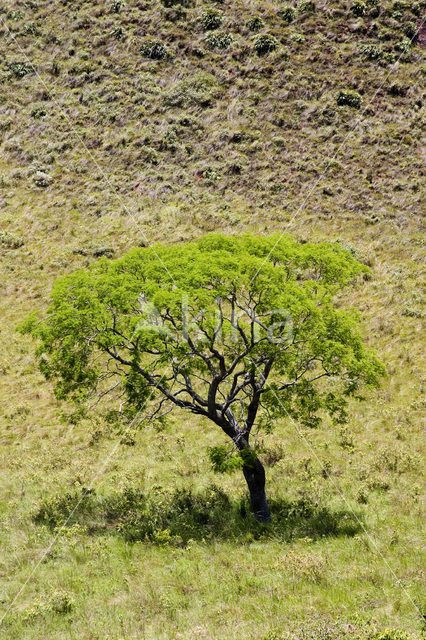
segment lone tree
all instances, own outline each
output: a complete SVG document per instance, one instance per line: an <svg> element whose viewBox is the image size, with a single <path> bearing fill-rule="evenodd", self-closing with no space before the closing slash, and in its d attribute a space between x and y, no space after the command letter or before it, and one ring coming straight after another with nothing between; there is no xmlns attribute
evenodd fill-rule
<svg viewBox="0 0 426 640"><path fill-rule="evenodd" d="M253 427L270 429L279 416L287 416L301 424L316 427L328 413L335 422L345 422L347 398L358 395L360 385L375 386L384 372L382 364L365 348L358 329L358 314L340 309L335 295L358 276L369 272L346 248L334 243L300 244L288 237L257 237L247 234L237 238L213 234L185 244L134 249L117 260L102 259L83 269L62 277L55 283L47 318L41 322L29 318L24 329L41 339L38 353L43 374L56 380L55 392L58 398L71 397L80 402L113 395L121 414L132 420L141 410L150 411L151 417L159 416L176 406L213 421L232 441L250 492L251 506L258 521L269 522L270 513L265 494L265 470L255 451L249 445ZM222 463L220 446L211 455L218 467Z"/></svg>

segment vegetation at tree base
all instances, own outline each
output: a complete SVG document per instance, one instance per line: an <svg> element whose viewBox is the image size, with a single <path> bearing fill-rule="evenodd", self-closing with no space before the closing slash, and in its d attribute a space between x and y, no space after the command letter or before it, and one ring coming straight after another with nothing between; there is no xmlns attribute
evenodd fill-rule
<svg viewBox="0 0 426 640"><path fill-rule="evenodd" d="M154 492L147 496L140 488L130 486L105 498L85 490L59 495L44 501L33 519L38 523L45 524L54 530L65 524L69 526L77 525L89 528L92 534L111 531L129 541L148 541L158 545L170 544L181 548L193 540L202 540L210 542L227 539L242 543L252 540L273 539L288 541L305 537L316 539L325 536L345 536L357 534L361 529L359 516L345 510L333 512L325 506L302 499L291 501L281 499L270 501L273 515L273 525L265 526L250 518L248 514L250 507L245 498L238 500L230 500L227 494L215 485L210 485L202 492L196 493L187 489L179 489L170 494Z"/></svg>
<svg viewBox="0 0 426 640"><path fill-rule="evenodd" d="M1 550L0 637L9 640L56 638L179 640L419 640L424 634L421 459L423 450L422 418L424 410L422 265L424 258L422 219L424 173L421 142L424 117L424 1L412 0L330 0L300 1L120 0L9 0L0 5L0 234L0 325ZM266 469L272 524L257 523L250 510L240 458L210 421L179 409L158 422L132 425L105 396L105 421L99 408L85 415L66 400L57 400L36 366L33 339L14 330L34 309L46 316L53 282L100 259L122 257L135 247L161 243L180 247L213 231L237 238L247 231L255 235L290 233L298 243L337 242L372 272L336 296L337 309L359 308L364 345L378 353L389 374L378 389L365 392L365 402L348 399L348 424L335 424L327 418L318 430L278 416L272 429L252 434L252 445ZM200 18L212 9L224 16L219 27L205 31ZM259 56L254 46L258 35L276 39L278 47ZM339 93L361 96L360 106L336 103ZM145 44L159 43L151 58Z"/></svg>
<svg viewBox="0 0 426 640"><path fill-rule="evenodd" d="M297 244L286 236L258 237L247 234L237 238L212 233L198 241L179 246L139 248L114 261L103 260L58 281L54 286L47 320L33 327L33 315L22 327L41 339L40 367L48 379L59 378L56 389L58 399L71 395L78 400L113 395L122 410L133 419L151 399L156 403L152 418L178 406L215 423L232 441L242 457L242 469L249 488L252 507L257 521L271 521L266 496L264 467L248 444L254 426L272 429L275 419L286 416L310 428L321 424L321 411L329 414L337 424L346 422L347 397L358 396L360 385L376 386L385 368L364 347L356 325L356 317L335 307L334 297L359 274L370 270L339 244Z"/></svg>

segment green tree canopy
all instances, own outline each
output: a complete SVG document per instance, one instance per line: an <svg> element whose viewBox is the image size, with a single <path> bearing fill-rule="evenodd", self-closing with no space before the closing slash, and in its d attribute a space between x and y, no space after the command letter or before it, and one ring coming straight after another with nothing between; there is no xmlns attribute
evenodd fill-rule
<svg viewBox="0 0 426 640"><path fill-rule="evenodd" d="M327 412L336 422L345 422L347 399L359 393L360 386L376 386L385 368L364 345L359 329L359 315L352 310L344 310L335 302L339 292L356 278L369 272L367 267L356 260L350 251L335 243L298 243L289 237L258 237L247 234L235 238L213 233L193 242L169 246L157 245L151 248L136 248L117 260L102 259L55 282L47 318L39 324L29 319L25 327L40 340L39 353L41 370L54 381L58 399L70 396L79 401L114 396L122 413L130 416L149 406L150 416L162 415L169 407L177 406L215 422L232 440L243 458L243 470L251 492L252 504L258 519L269 520L269 510L259 488L264 482L264 470L256 456L247 457L252 426L271 428L277 416L288 416L307 426L317 427Z"/></svg>

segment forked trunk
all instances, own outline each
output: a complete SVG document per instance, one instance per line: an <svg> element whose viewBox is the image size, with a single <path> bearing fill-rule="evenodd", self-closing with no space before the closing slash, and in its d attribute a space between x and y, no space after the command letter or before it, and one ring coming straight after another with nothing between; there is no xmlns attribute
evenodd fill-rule
<svg viewBox="0 0 426 640"><path fill-rule="evenodd" d="M263 466L259 459L255 458L253 461L251 460L249 465L243 465L243 473L249 489L251 506L254 513L255 517L258 522L271 522L271 516L265 492L265 471Z"/></svg>

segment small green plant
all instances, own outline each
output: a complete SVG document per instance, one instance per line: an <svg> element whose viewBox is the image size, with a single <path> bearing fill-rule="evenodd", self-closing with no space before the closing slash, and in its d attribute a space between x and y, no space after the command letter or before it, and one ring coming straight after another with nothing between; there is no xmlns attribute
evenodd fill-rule
<svg viewBox="0 0 426 640"><path fill-rule="evenodd" d="M217 9L211 8L202 13L200 19L200 23L203 30L206 31L214 30L220 27L223 21L223 13Z"/></svg>
<svg viewBox="0 0 426 640"><path fill-rule="evenodd" d="M175 85L169 92L165 94L164 99L165 103L169 105L182 107L187 106L200 106L205 107L210 106L217 92L217 82L215 77L211 74L203 72L199 72L183 80Z"/></svg>
<svg viewBox="0 0 426 640"><path fill-rule="evenodd" d="M417 24L414 22L408 22L404 27L404 33L406 37L410 39L410 41L414 41L415 40L417 36L418 30Z"/></svg>
<svg viewBox="0 0 426 640"><path fill-rule="evenodd" d="M119 40L123 40L125 36L125 32L122 26L121 25L113 28L110 32L110 34L114 39Z"/></svg>
<svg viewBox="0 0 426 640"><path fill-rule="evenodd" d="M152 40L150 39L143 43L140 49L141 54L145 57L155 60L160 60L164 59L169 56L169 51L165 44L160 40Z"/></svg>
<svg viewBox="0 0 426 640"><path fill-rule="evenodd" d="M58 614L64 614L68 613L72 611L74 605L74 601L72 597L65 591L60 590L53 593L50 599L50 607L52 611Z"/></svg>
<svg viewBox="0 0 426 640"><path fill-rule="evenodd" d="M298 11L301 13L306 13L313 12L316 10L316 6L314 2L311 0L302 0L297 6Z"/></svg>
<svg viewBox="0 0 426 640"><path fill-rule="evenodd" d="M340 90L336 97L336 101L339 106L343 106L346 105L351 107L355 109L360 109L362 103L362 99L361 95L357 92L353 90Z"/></svg>
<svg viewBox="0 0 426 640"><path fill-rule="evenodd" d="M23 28L24 33L28 35L39 35L39 32L35 24L33 23L28 23L30 24L25 24Z"/></svg>
<svg viewBox="0 0 426 640"><path fill-rule="evenodd" d="M353 14L354 15L358 17L364 16L367 12L367 7L366 3L361 0L355 0L351 6L350 10Z"/></svg>
<svg viewBox="0 0 426 640"><path fill-rule="evenodd" d="M24 14L22 10L12 10L8 12L7 17L8 19L13 21L17 21L21 20L24 16Z"/></svg>
<svg viewBox="0 0 426 640"><path fill-rule="evenodd" d="M264 22L262 18L258 16L253 16L255 17L250 18L247 23L247 26L249 30L255 32L259 31L263 28L265 23Z"/></svg>
<svg viewBox="0 0 426 640"><path fill-rule="evenodd" d="M11 75L17 78L21 79L35 70L32 65L25 62L17 61L15 62L6 63Z"/></svg>
<svg viewBox="0 0 426 640"><path fill-rule="evenodd" d="M371 60L381 60L383 57L383 50L378 46L374 44L368 44L361 47L361 53L366 59Z"/></svg>
<svg viewBox="0 0 426 640"><path fill-rule="evenodd" d="M390 628L392 629L387 629L372 636L370 636L371 640L411 640L410 636L406 632L399 630L395 628Z"/></svg>
<svg viewBox="0 0 426 640"><path fill-rule="evenodd" d="M38 104L34 105L31 111L31 116L36 119L38 119L42 118L47 115L47 111L43 105L36 105Z"/></svg>
<svg viewBox="0 0 426 640"><path fill-rule="evenodd" d="M35 184L39 187L44 188L48 187L53 181L52 177L48 174L43 171L37 171L35 174L33 179Z"/></svg>
<svg viewBox="0 0 426 640"><path fill-rule="evenodd" d="M0 247L8 249L15 249L19 248L24 245L24 239L21 237L7 231L0 231Z"/></svg>
<svg viewBox="0 0 426 640"><path fill-rule="evenodd" d="M124 8L126 5L126 4L125 0L113 0L111 3L111 12L115 13L119 13L123 7Z"/></svg>
<svg viewBox="0 0 426 640"><path fill-rule="evenodd" d="M290 6L286 6L284 7L278 11L278 15L284 22L288 24L295 20L297 13L295 8Z"/></svg>
<svg viewBox="0 0 426 640"><path fill-rule="evenodd" d="M409 7L409 3L406 2L402 0L396 0L392 5L391 9L390 10L391 17L395 20L397 20L401 18L405 10L406 11Z"/></svg>
<svg viewBox="0 0 426 640"><path fill-rule="evenodd" d="M258 55L264 55L269 53L277 49L279 42L275 37L269 34L260 34L254 38L253 44L254 48Z"/></svg>
<svg viewBox="0 0 426 640"><path fill-rule="evenodd" d="M411 47L411 43L410 39L406 38L403 38L403 39L394 44L394 50L401 53L407 53L410 51Z"/></svg>
<svg viewBox="0 0 426 640"><path fill-rule="evenodd" d="M223 32L218 32L214 33L211 33L207 35L204 41L206 45L209 49L219 49L223 50L228 48L231 44L233 42L233 38L232 34Z"/></svg>
<svg viewBox="0 0 426 640"><path fill-rule="evenodd" d="M193 6L194 2L194 0L162 0L163 5L167 8L176 7L174 6L179 6L179 5L185 8L188 8Z"/></svg>
<svg viewBox="0 0 426 640"><path fill-rule="evenodd" d="M159 165L159 155L157 151L152 147L148 145L142 145L140 148L140 158L146 162L153 165Z"/></svg>
<svg viewBox="0 0 426 640"><path fill-rule="evenodd" d="M39 599L34 602L30 608L26 609L23 613L23 620L28 622L38 618L42 618L49 614L53 613L63 615L71 612L74 606L74 599L66 592L62 590L54 591L47 599Z"/></svg>

